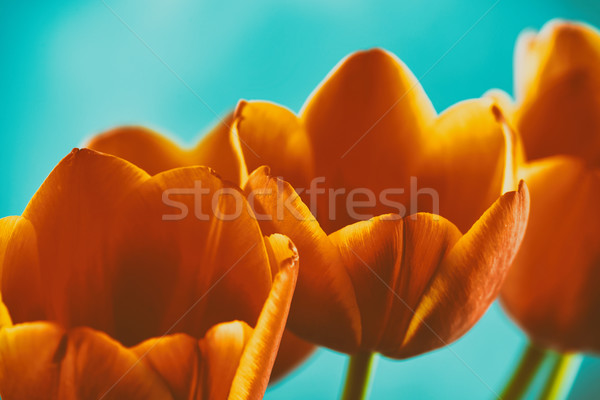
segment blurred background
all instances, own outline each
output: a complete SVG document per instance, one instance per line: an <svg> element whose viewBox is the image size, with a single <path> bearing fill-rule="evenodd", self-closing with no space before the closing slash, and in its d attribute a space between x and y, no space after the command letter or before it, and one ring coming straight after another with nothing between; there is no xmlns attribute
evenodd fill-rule
<svg viewBox="0 0 600 400"><path fill-rule="evenodd" d="M209 2L188 0L156 1L0 1L0 188L0 216L19 214L57 161L92 135L121 124L143 124L170 135L183 145L191 145L223 115L234 107L240 98L272 100L298 111L308 95L338 61L352 51L379 46L396 53L418 77L425 75L421 82L439 112L463 99L481 96L489 88L500 88L512 94L512 53L517 34L525 28L539 29L546 21L556 17L581 20L600 27L600 5L597 1L425 0L414 2L352 0L283 2L275 0ZM371 399L407 399L494 399L491 389L500 391L521 353L526 340L496 303L473 330L448 349L443 349L404 362L379 359ZM333 399L338 395L347 357L322 349L305 365L268 391L266 399ZM600 358L586 357L569 399L600 399Z"/></svg>

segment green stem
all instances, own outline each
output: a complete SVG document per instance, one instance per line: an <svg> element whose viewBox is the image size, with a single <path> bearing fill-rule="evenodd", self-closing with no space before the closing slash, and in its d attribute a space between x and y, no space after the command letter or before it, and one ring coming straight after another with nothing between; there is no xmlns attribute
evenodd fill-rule
<svg viewBox="0 0 600 400"><path fill-rule="evenodd" d="M530 344L529 343L517 367L504 389L500 397L504 400L517 400L523 397L533 380L536 374L543 362L547 353L543 350L536 347Z"/></svg>
<svg viewBox="0 0 600 400"><path fill-rule="evenodd" d="M550 375L545 385L540 399L547 400L562 400L567 398L579 369L582 360L582 356L578 354L573 353L571 354L561 354L555 361Z"/></svg>
<svg viewBox="0 0 600 400"><path fill-rule="evenodd" d="M370 382L374 371L374 366L375 354L370 352L362 352L351 356L347 371L345 384L342 397L342 400L366 400L368 396Z"/></svg>

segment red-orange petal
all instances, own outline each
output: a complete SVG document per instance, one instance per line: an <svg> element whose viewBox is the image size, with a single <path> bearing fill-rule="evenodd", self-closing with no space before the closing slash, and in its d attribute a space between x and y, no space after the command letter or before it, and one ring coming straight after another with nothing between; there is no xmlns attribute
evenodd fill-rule
<svg viewBox="0 0 600 400"><path fill-rule="evenodd" d="M403 350L396 356L409 357L451 343L472 328L499 294L502 284L515 257L525 233L529 212L529 192L522 180L517 191L508 192L498 199L481 217L466 234L462 236L443 258L427 290L424 294L403 343Z"/></svg>
<svg viewBox="0 0 600 400"><path fill-rule="evenodd" d="M411 321L424 293L431 284L440 262L449 248L459 239L460 233L456 227L443 218L429 214L418 214L400 220L397 215L386 215L351 225L330 235L331 240L338 244L343 255L355 288L361 312L361 320L363 329L361 349L365 351L378 351L387 356L395 356L401 349Z"/></svg>
<svg viewBox="0 0 600 400"><path fill-rule="evenodd" d="M86 147L101 152L109 154L125 159L152 175L178 167L192 165L193 161L190 153L164 135L143 126L121 126L95 136L87 143Z"/></svg>
<svg viewBox="0 0 600 400"><path fill-rule="evenodd" d="M551 20L538 34L529 31L521 35L518 42L515 57L515 90L517 97L518 109L516 115L517 128L522 135L528 159L537 159L558 154L578 156L597 166L600 160L600 117L597 111L600 106L600 33L595 29L586 25Z"/></svg>
<svg viewBox="0 0 600 400"><path fill-rule="evenodd" d="M204 374L205 385L203 389L204 398L211 399L227 399L230 394L233 380L239 367L240 360L245 349L254 331L246 324L236 320L235 322L223 323L212 328L208 332L206 336L201 342L201 346L205 359L203 376Z"/></svg>
<svg viewBox="0 0 600 400"><path fill-rule="evenodd" d="M259 400L263 398L269 382L271 372L286 324L297 280L300 265L297 250L290 239L280 234L273 234L268 239L270 245L272 257L272 262L277 264L277 273L273 282L273 286L262 310L253 333L245 347L241 357L239 365L232 383L228 400Z"/></svg>
<svg viewBox="0 0 600 400"><path fill-rule="evenodd" d="M104 334L87 328L78 328L66 332L56 324L38 322L22 324L0 330L0 394L4 400L37 399L75 400L92 398L113 399L172 399L171 395L158 376L143 363L139 362L135 354Z"/></svg>
<svg viewBox="0 0 600 400"><path fill-rule="evenodd" d="M303 127L297 116L289 110L273 103L261 101L241 101L238 105L235 112L236 128L242 142L242 149L249 172L263 165L269 165L272 175L281 177L296 187L307 188L314 174L314 163L311 144Z"/></svg>
<svg viewBox="0 0 600 400"><path fill-rule="evenodd" d="M185 332L196 338L202 337L210 327L217 323L238 319L254 324L271 287L271 271L262 233L253 215L249 212L244 194L236 187L223 181L210 169L203 167L189 167L172 170L156 175L142 184L122 205L122 213L114 217L118 223L112 232L114 240L113 259L108 263L114 267L114 292L115 337L127 345L136 344L148 337L159 336L167 332Z"/></svg>
<svg viewBox="0 0 600 400"><path fill-rule="evenodd" d="M414 210L437 213L455 224L462 232L466 232L472 225L502 193L507 148L501 122L497 118L498 107L490 97L460 102L446 110L437 118L427 137L427 149L423 154L422 165L418 174L415 188L410 188L410 203ZM429 196L437 196L439 211L431 208ZM408 187L408 178L401 183Z"/></svg>
<svg viewBox="0 0 600 400"><path fill-rule="evenodd" d="M173 400L182 400L202 398L203 388L206 384L204 377L204 363L198 340L188 335L180 333L149 339L131 349L140 362L144 364L159 376L169 390Z"/></svg>
<svg viewBox="0 0 600 400"><path fill-rule="evenodd" d="M370 188L377 196L383 189L398 187L399 177L415 176L417 160L421 153L423 145L421 135L435 118L436 113L418 81L405 65L390 53L380 49L372 50L354 53L342 61L313 93L301 111L301 118L312 144L315 161L315 176L327 178L323 185L326 190L317 203L317 216L328 233L356 221L346 212L345 203L349 191L356 188ZM363 210L365 214L377 215L395 210L381 206ZM347 193L337 196L331 196L329 189L345 188ZM332 203L336 205L336 218L331 220L327 217ZM402 160L403 168L398 169L398 160Z"/></svg>
<svg viewBox="0 0 600 400"><path fill-rule="evenodd" d="M210 167L217 171L222 178L231 181L240 187L244 184L245 173L246 174L242 151L247 147L243 142L236 145L232 143L232 138L234 123L233 113L229 113L226 118L201 139L199 143L194 148L193 152L196 165L202 165Z"/></svg>
<svg viewBox="0 0 600 400"><path fill-rule="evenodd" d="M303 265L299 273L298 284L290 315L289 328L298 335L310 341L342 351L353 351L359 342L360 332L360 318L351 281L345 270L338 250L329 240L319 224L291 186L285 181L270 176L267 167L257 169L251 174L245 189L250 204L253 208L264 234L281 233L289 237L297 246Z"/></svg>
<svg viewBox="0 0 600 400"><path fill-rule="evenodd" d="M600 306L600 295L598 291L600 283L600 212L597 205L600 201L600 171L588 168L583 161L569 157L557 156L532 163L521 171L531 191L531 214L526 235L513 267L508 274L502 293L503 305L520 326L539 344L562 351L600 351L600 323L597 317L597 311Z"/></svg>
<svg viewBox="0 0 600 400"><path fill-rule="evenodd" d="M112 322L106 295L110 290L112 282L107 275L106 264L107 239L113 235L112 221L124 197L135 189L148 176L141 170L123 160L86 149L80 150L76 149L61 161L45 181L27 206L7 248L4 262L2 283L4 300L12 314L15 323L43 317L60 322L64 326L90 326L109 331ZM18 289L25 286L41 303L36 306L44 310L44 316L24 310L18 312L25 294Z"/></svg>
<svg viewBox="0 0 600 400"><path fill-rule="evenodd" d="M430 214L418 214L401 219L391 214L348 226L330 235L331 240L340 247L354 284L361 313L363 330L361 349L367 351L377 351L391 358L405 358L424 353L454 341L474 325L496 296L524 233L528 210L527 190L522 184L517 192L509 192L494 203L464 236L456 226L443 218Z"/></svg>
<svg viewBox="0 0 600 400"><path fill-rule="evenodd" d="M2 220L2 244L0 250L0 279L2 295L13 321L18 322L48 319L48 304L46 296L47 286L42 284L42 273L38 253L37 238L35 230L30 221L22 217L7 217Z"/></svg>
<svg viewBox="0 0 600 400"><path fill-rule="evenodd" d="M183 148L164 135L147 128L139 126L126 126L115 128L92 138L85 146L91 149L120 157L136 165L151 175L157 174L174 168L198 165L208 166L218 171L221 176L237 184L241 184L239 157L235 148L230 145L230 132L233 121L231 112L202 138L197 145L190 149Z"/></svg>

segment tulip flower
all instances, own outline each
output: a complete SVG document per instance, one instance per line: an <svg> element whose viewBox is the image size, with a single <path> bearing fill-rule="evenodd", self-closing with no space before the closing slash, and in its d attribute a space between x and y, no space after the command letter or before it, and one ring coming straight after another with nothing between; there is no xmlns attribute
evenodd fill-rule
<svg viewBox="0 0 600 400"><path fill-rule="evenodd" d="M294 188L305 188L293 202L297 212L280 220L267 196L260 196L259 204L274 222L260 221L264 233L280 232L291 236L304 258L288 325L303 338L346 352L378 352L393 358L411 357L450 343L471 328L495 298L524 232L528 213L528 190L523 186L502 196L504 175L512 166L506 144L506 130L494 101L487 98L460 103L438 116L417 80L403 64L387 52L376 49L354 54L342 61L311 96L298 117L283 107L268 102L241 102L234 115L234 125L240 138L247 146L241 146L249 171L261 164L269 164L270 171L258 169L249 178L245 191L270 187L275 192L275 181L268 176L281 176L293 184L284 190L284 198L295 196ZM378 202L363 207L360 213L375 216L366 222L358 222L347 207L352 191L366 188L380 199L385 189L404 189L389 196L396 206ZM331 316L350 315L351 327L337 323L337 329L324 329L316 325L309 310L317 308L324 313L325 304L332 308ZM431 213L435 208L429 198L415 200L410 190L415 177L420 187L433 189L439 197L439 216ZM318 293L334 291L338 303L325 302ZM314 203L315 181L321 177L321 195ZM332 192L341 188L347 190L337 196ZM311 209L316 215L311 222Z"/></svg>
<svg viewBox="0 0 600 400"><path fill-rule="evenodd" d="M29 203L22 216L0 219L0 395L4 399L79 399L83 398L174 399L260 399L265 391L287 317L298 270L298 255L291 241L282 235L264 236L249 212L234 219L218 218L207 212L212 204L189 194L201 186L207 196L223 193L211 207L226 216L244 202L239 189L221 180L207 167L178 168L152 176L120 158L85 149L75 150L59 163ZM188 208L195 213L183 219L178 212Z"/></svg>
<svg viewBox="0 0 600 400"><path fill-rule="evenodd" d="M199 165L207 166L217 171L219 176L238 185L242 185L247 181L248 171L242 156L239 139L231 138L231 127L233 123L232 113L226 117L207 133L197 145L190 149L182 148L167 137L147 128L139 126L127 126L115 128L93 137L86 146L91 149L113 155L127 160L152 175L167 171L171 169ZM287 329L282 336L280 348L271 377L272 382L281 378L305 361L315 350L315 346L301 339ZM335 319L329 322L335 323Z"/></svg>
<svg viewBox="0 0 600 400"><path fill-rule="evenodd" d="M516 102L511 122L521 134L525 158L519 165L519 174L527 183L531 191L532 209L529 226L520 251L502 291L502 302L507 311L538 345L562 351L600 351L600 322L597 311L600 306L600 271L597 264L600 259L600 213L597 208L600 198L600 121L598 111L600 104L600 34L595 29L582 25L555 21L547 24L539 33L528 32L521 35L517 45L515 65L515 86Z"/></svg>
<svg viewBox="0 0 600 400"><path fill-rule="evenodd" d="M502 304L508 313L528 335L532 341L502 396L507 399L520 398L531 382L545 358L550 357L546 349L552 349L559 352L543 392L542 398L553 398L562 392L566 396L575 376L581 359L573 352L600 351L600 325L596 310L600 303L597 287L600 283L600 274L597 267L600 259L600 215L596 209L600 196L600 123L597 112L600 102L600 34L592 27L555 20L546 24L540 32L528 31L520 34L515 51L515 103L504 92L489 93L503 106L510 124L520 133L516 163L518 176L526 181L531 191L531 212L529 225L520 250L508 275L501 293Z"/></svg>
<svg viewBox="0 0 600 400"><path fill-rule="evenodd" d="M347 353L379 352L393 358L407 358L442 346L460 337L478 320L496 296L524 232L528 213L528 192L524 185L503 191L503 179L511 162L507 162L506 131L493 101L487 98L460 103L438 116L417 80L401 62L386 52L378 49L354 54L341 62L311 97L298 116L283 107L267 102L240 102L234 114L227 146L218 149L219 155L241 151L243 162L251 172L243 186L264 234L283 233L295 241L303 260L287 327L304 339ZM396 190L385 202L365 207L361 212L374 216L368 221L361 221L344 207L353 189L367 189L377 195L389 188ZM417 177L421 187L434 189L439 197L439 216L431 213L435 207L428 197L419 204L410 204L410 178ZM116 133L93 140L91 146L104 151L103 141L123 144L116 154L121 156L135 152L134 140L123 140ZM319 178L321 193L313 204L307 190ZM341 187L347 191L336 197L330 191Z"/></svg>

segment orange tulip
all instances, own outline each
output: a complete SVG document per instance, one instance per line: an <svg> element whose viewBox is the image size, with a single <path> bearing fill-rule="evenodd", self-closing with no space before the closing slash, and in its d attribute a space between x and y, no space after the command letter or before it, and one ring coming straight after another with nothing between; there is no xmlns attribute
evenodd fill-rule
<svg viewBox="0 0 600 400"><path fill-rule="evenodd" d="M160 399L259 399L264 393L287 317L298 270L297 253L291 241L282 235L263 236L256 221L247 212L232 220L219 219L209 213L207 220L191 217L169 221L172 210L164 195L170 190L180 191L168 199L193 208L195 213L205 211L210 204L198 205L198 198L184 195L199 182L210 196L221 190L239 194L239 189L221 180L206 167L179 168L152 176L122 159L85 149L73 151L54 169L20 217L8 217L0 220L0 270L2 302L0 308L0 394L3 399L155 398ZM227 215L243 196L218 196L217 210Z"/></svg>
<svg viewBox="0 0 600 400"><path fill-rule="evenodd" d="M241 102L236 109L228 137L230 146L213 148L225 158L241 150L243 163L253 172L240 182L254 208L264 234L284 233L296 243L303 261L288 323L289 329L305 339L345 352L376 351L391 357L404 358L437 348L461 336L478 320L496 296L524 232L528 213L528 193L525 185L503 195L503 178L512 163L506 163L505 129L492 99L480 99L460 103L438 116L413 74L393 56L381 49L355 53L340 64L309 99L299 116L280 106L265 102ZM354 189L366 189L378 195L388 188L408 190L392 193L386 202L363 207L359 218L344 207ZM411 177L418 177L420 187L433 188L439 196L440 217L425 212L435 211L435 202L427 197L419 204L411 204ZM118 133L92 142L94 149L109 150L102 142L122 143L116 154L122 156L136 152L134 142L147 139L117 140ZM305 190L320 177L322 193L314 202ZM389 213L408 214L400 209L414 215L406 218ZM368 215L376 216L368 221L356 222ZM347 191L338 195L330 191L341 188Z"/></svg>
<svg viewBox="0 0 600 400"><path fill-rule="evenodd" d="M304 191L293 202L296 215L286 214L282 220L275 219L274 201L263 196L258 213L264 212L273 216L273 222L260 221L264 233L279 232L289 235L303 255L303 265L290 314L289 327L303 337L345 352L374 351L393 358L411 357L450 343L470 329L496 297L524 233L528 212L528 194L525 185L502 196L504 179L510 183L512 163L505 142L506 130L498 109L490 98L461 102L438 116L417 80L401 62L387 52L377 49L354 54L342 61L311 96L298 116L281 106L264 102L241 102L235 113L234 126L242 143L245 162L250 170L267 163L273 172L258 168L245 185L246 192L269 187L276 192L271 174L289 179L295 187L307 188L321 176L324 194L315 201ZM361 215L375 215L370 221L356 223L357 217L344 206L351 202L352 191L365 188L378 196L388 188L404 188L404 192L392 194L395 206L379 202L362 207ZM430 213L435 210L435 201L417 201L411 184L415 177L420 187L434 189L439 198L439 216ZM336 321L335 328L315 325L314 309ZM294 198L292 186L285 186L283 198ZM340 324L340 315L350 315L351 326ZM313 206L317 220L310 221L310 211L306 204ZM325 299L332 291L338 300L334 303ZM389 212L412 215L402 219ZM341 188L347 190L339 195L333 192ZM297 223L298 215L304 216L302 224Z"/></svg>
<svg viewBox="0 0 600 400"><path fill-rule="evenodd" d="M138 126L128 126L116 128L95 136L90 140L86 147L125 159L152 175L175 168L198 165L207 166L217 171L220 176L240 186L246 182L248 174L247 168L239 147L241 143L236 139L232 144L231 129L233 122L232 115L228 115L220 123L204 136L200 142L193 148L187 149L181 147L164 136L144 127ZM279 351L271 377L272 382L280 379L303 362L316 350L315 346L299 338L287 329L283 334Z"/></svg>
<svg viewBox="0 0 600 400"><path fill-rule="evenodd" d="M548 23L539 33L528 32L521 35L517 45L515 67L515 82L516 104L511 115L511 121L522 136L525 158L520 164L519 173L531 189L532 210L528 230L513 268L509 274L502 292L502 301L507 311L537 344L563 351L600 351L600 322L597 311L600 306L600 268L600 213L597 206L600 201L600 79L600 33L587 26L556 21Z"/></svg>

